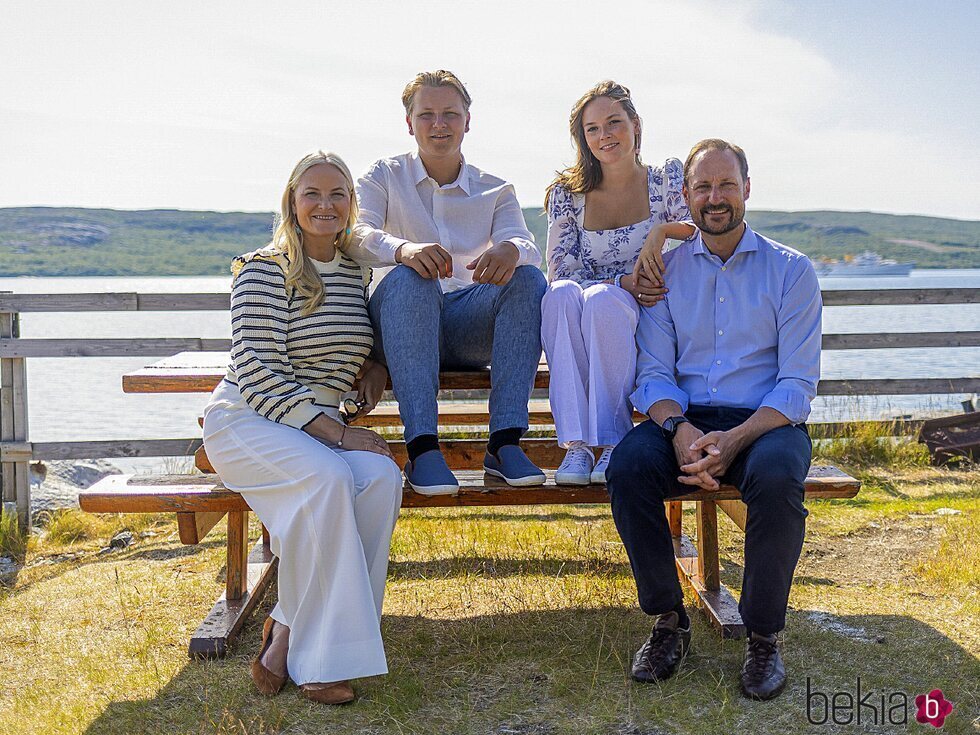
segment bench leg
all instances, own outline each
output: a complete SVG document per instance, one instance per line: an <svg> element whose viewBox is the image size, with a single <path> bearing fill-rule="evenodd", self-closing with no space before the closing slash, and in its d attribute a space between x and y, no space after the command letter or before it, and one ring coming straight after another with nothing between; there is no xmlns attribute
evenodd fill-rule
<svg viewBox="0 0 980 735"><path fill-rule="evenodd" d="M667 501L666 506L668 524L671 532L671 536L676 539L681 537L682 533L682 525L683 501Z"/></svg>
<svg viewBox="0 0 980 735"><path fill-rule="evenodd" d="M720 587L720 566L718 548L717 510L714 502L705 500L697 503L696 515L698 562L698 571L705 588L712 591L717 591Z"/></svg>
<svg viewBox="0 0 980 735"><path fill-rule="evenodd" d="M715 502L718 508L724 512L733 522L734 524L744 532L747 524L747 506L740 500L720 500Z"/></svg>
<svg viewBox="0 0 980 735"><path fill-rule="evenodd" d="M681 582L688 585L698 605L703 608L713 626L726 638L742 638L745 634L745 628L738 611L738 604L731 592L720 582L717 525L717 511L714 501L698 501L697 506L697 519L698 541L697 548L686 535L681 534L674 538L675 560Z"/></svg>
<svg viewBox="0 0 980 735"><path fill-rule="evenodd" d="M272 581L277 564L277 560L267 545L260 540L249 555L248 550L248 511L233 511L229 512L226 592L215 604L211 611L195 632L190 642L189 653L191 658L219 658L223 657Z"/></svg>
<svg viewBox="0 0 980 735"><path fill-rule="evenodd" d="M238 600L242 598L247 590L248 540L248 511L230 511L228 518L226 581L226 600Z"/></svg>
<svg viewBox="0 0 980 735"><path fill-rule="evenodd" d="M179 537L182 544L193 545L199 544L206 536L209 531L225 516L225 512L177 512Z"/></svg>

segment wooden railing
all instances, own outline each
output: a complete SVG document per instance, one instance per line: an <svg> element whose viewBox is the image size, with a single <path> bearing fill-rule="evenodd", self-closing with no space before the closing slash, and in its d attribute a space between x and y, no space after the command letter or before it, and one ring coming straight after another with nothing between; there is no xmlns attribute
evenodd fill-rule
<svg viewBox="0 0 980 735"><path fill-rule="evenodd" d="M22 526L29 524L30 504L29 461L36 460L192 455L200 445L200 438L149 440L121 440L30 443L29 439L25 359L41 357L163 357L183 351L226 351L231 347L228 339L172 338L88 339L21 339L18 319L23 312L228 311L229 295L217 293L176 293L16 294L4 293L0 295L0 486L4 512L17 512ZM980 375L925 378L835 379L820 381L818 395L892 395L980 393ZM980 331L920 332L823 334L823 349L829 350L964 347L980 346ZM960 304L980 304L980 288L947 289L824 290L824 306ZM840 428L841 423L812 425L814 437L824 436ZM918 422L897 422L898 430L913 430Z"/></svg>

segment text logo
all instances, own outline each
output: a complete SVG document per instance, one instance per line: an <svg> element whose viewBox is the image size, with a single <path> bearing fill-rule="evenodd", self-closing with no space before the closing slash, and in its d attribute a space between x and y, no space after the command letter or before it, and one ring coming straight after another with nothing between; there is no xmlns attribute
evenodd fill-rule
<svg viewBox="0 0 980 735"><path fill-rule="evenodd" d="M953 711L953 704L945 699L943 693L940 689L935 689L928 693L916 696L915 701L917 708L916 720L923 724L929 724L936 728L942 728L946 717Z"/></svg>
<svg viewBox="0 0 980 735"><path fill-rule="evenodd" d="M812 687L811 679L807 676L806 685L806 713L808 721L815 726L830 723L838 725L862 724L885 725L908 725L909 699L905 692L878 692L874 689L863 691L861 677L857 678L855 691L839 691L826 693Z"/></svg>

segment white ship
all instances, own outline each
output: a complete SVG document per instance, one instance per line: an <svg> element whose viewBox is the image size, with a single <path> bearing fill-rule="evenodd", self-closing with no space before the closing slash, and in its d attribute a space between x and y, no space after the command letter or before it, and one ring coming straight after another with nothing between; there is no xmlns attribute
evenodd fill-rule
<svg viewBox="0 0 980 735"><path fill-rule="evenodd" d="M818 261L813 264L818 276L837 277L872 276L907 276L915 266L914 262L901 263L890 259L884 259L876 253L871 251L867 251L857 256L845 256L844 261L828 260Z"/></svg>

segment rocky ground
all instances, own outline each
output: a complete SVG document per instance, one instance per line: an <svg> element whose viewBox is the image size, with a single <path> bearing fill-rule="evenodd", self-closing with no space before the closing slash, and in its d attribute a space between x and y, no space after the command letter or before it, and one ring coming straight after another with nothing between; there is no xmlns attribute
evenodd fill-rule
<svg viewBox="0 0 980 735"><path fill-rule="evenodd" d="M78 508L78 491L87 488L99 480L111 474L120 474L121 470L108 461L100 459L73 460L31 463L31 501L32 515L45 511L51 511L63 508Z"/></svg>

